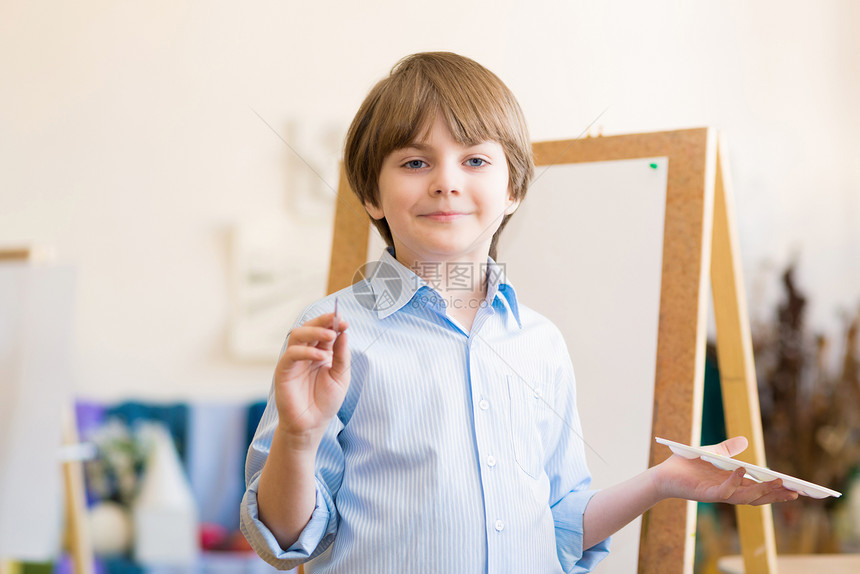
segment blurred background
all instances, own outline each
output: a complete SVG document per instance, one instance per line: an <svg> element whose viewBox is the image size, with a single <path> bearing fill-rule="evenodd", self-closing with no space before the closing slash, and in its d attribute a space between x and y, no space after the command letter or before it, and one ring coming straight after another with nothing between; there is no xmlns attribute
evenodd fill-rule
<svg viewBox="0 0 860 574"><path fill-rule="evenodd" d="M96 429L108 420L122 420L130 430L141 409L155 409L175 424L176 408L188 408L191 428L207 429L215 408L229 408L237 429L232 464L241 466L246 431L268 390L272 369L285 334L304 305L324 294L342 138L366 91L402 56L416 51L451 50L472 57L498 74L520 98L534 141L711 126L726 135L749 308L758 353L765 423L772 422L768 454L791 462L794 440L785 428L806 437L807 467L789 467L805 477L825 464L814 453L826 452L833 472L819 476L829 487L848 490L858 457L844 448L858 437L857 410L832 411L836 396L855 402L858 391L856 320L860 306L860 158L860 6L853 0L681 2L507 0L467 4L445 0L415 6L401 2L281 2L115 1L59 2L0 0L0 248L31 247L41 263L72 268L75 280L69 373L62 386ZM847 501L841 508L816 509L828 534L825 542L782 541L781 551L858 549ZM717 516L712 539L719 540L732 526ZM797 526L798 515L777 519Z"/></svg>

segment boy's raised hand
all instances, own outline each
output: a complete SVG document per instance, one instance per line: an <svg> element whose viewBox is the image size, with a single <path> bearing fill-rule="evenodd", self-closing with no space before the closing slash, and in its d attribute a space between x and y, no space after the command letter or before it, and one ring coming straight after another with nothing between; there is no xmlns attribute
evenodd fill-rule
<svg viewBox="0 0 860 574"><path fill-rule="evenodd" d="M291 331L286 348L278 362L275 375L275 398L279 416L278 431L295 450L316 450L329 421L339 409L345 397L350 381L350 355L346 335L347 322L341 318L336 321L334 312L317 316Z"/></svg>
<svg viewBox="0 0 860 574"><path fill-rule="evenodd" d="M795 500L798 494L782 486L781 480L760 483L744 478L744 469L738 469L733 472L719 469L709 463L698 458L688 459L678 455L674 455L653 469L657 472L657 487L663 498L681 498L703 502L721 502L725 503L758 505ZM731 457L744 451L748 445L747 439L743 437L734 437L719 444L703 448L721 455Z"/></svg>

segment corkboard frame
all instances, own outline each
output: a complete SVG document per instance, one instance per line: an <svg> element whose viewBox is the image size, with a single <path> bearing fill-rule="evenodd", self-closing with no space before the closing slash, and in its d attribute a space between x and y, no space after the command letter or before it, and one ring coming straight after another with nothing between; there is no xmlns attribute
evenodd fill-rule
<svg viewBox="0 0 860 574"><path fill-rule="evenodd" d="M652 435L695 445L700 443L708 299L708 282L710 265L716 165L716 136L714 130L703 128L687 130L591 138L569 141L535 143L533 147L536 166L609 161L662 157L668 158L656 368L652 417ZM640 538L639 571L645 573L692 572L696 510L695 504L680 500L668 500L659 504L643 516ZM660 463L671 453L652 443L648 466Z"/></svg>
<svg viewBox="0 0 860 574"><path fill-rule="evenodd" d="M737 389L723 388L729 434L745 434L750 440L750 447L743 458L754 464L765 465L760 416L737 247L731 211L731 199L718 148L718 135L711 127L682 130L533 143L533 151L538 174L543 166L666 157L668 161L656 366L652 421L652 434L687 444L700 444L709 284L709 279L715 281L714 304L717 323L721 370L740 374L731 377ZM696 503L668 499L651 509L643 516L639 555L639 572L645 574L679 574L693 571L696 512ZM370 225L366 212L349 187L342 170L338 191L328 288L330 293L352 284L355 272L366 262ZM748 507L738 512L744 560L749 572L776 572L774 545L770 507ZM659 464L670 455L669 450L652 443L648 465ZM712 250L716 245L717 255L712 265Z"/></svg>

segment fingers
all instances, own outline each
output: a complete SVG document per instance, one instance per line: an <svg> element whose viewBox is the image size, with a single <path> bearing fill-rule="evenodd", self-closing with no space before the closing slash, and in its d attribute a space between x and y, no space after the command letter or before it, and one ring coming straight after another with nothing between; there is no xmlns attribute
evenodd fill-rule
<svg viewBox="0 0 860 574"><path fill-rule="evenodd" d="M729 502L735 494L738 489L742 484L744 475L744 469L736 469L720 487L718 493L721 499L727 502Z"/></svg>
<svg viewBox="0 0 860 574"><path fill-rule="evenodd" d="M344 347L347 339L343 338L343 343L335 351L335 343L344 336L349 323L340 316L336 322L334 313L327 313L309 320L290 332L286 349L279 361L279 369L290 370L295 363L302 361L333 363L336 358L340 361L339 371L344 371L348 366L348 348ZM332 327L337 326L337 333ZM346 367L342 364L347 361Z"/></svg>
<svg viewBox="0 0 860 574"><path fill-rule="evenodd" d="M773 481L759 483L743 478L745 469L737 469L721 487L720 492L725 502L733 504L754 505L756 506L794 500L798 497L798 493L785 488L779 479Z"/></svg>
<svg viewBox="0 0 860 574"><path fill-rule="evenodd" d="M330 347L336 337L336 332L328 328L303 325L293 330L290 334L288 345L318 345L322 347Z"/></svg>
<svg viewBox="0 0 860 574"><path fill-rule="evenodd" d="M741 468L735 470L723 484L719 486L718 492L723 501L733 504L760 505L794 500L798 498L798 493L785 488L779 479L773 481L761 483L744 478L745 469ZM725 456L732 457L744 451L748 446L748 440L742 436L738 436L706 448L711 451Z"/></svg>
<svg viewBox="0 0 860 574"><path fill-rule="evenodd" d="M797 499L799 495L798 493L789 490L783 487L779 487L756 499L745 504L747 504L755 506L792 501Z"/></svg>
<svg viewBox="0 0 860 574"><path fill-rule="evenodd" d="M336 323L338 327L338 332L342 332L347 328L348 324L341 314L339 316L337 321L335 321L335 313L325 313L307 321L301 326L311 326L329 328L327 329L332 330Z"/></svg>
<svg viewBox="0 0 860 574"><path fill-rule="evenodd" d="M758 489L749 495L750 501L745 504L758 505L769 504L777 502L785 502L797 499L799 495L797 492L785 488L781 479L770 481L757 485ZM755 497L758 493L761 496Z"/></svg>
<svg viewBox="0 0 860 574"><path fill-rule="evenodd" d="M734 504L761 505L794 500L798 498L798 493L785 488L779 479L773 481L760 483L748 479L744 479L745 469L741 468L735 470L719 488L719 496L726 502ZM714 452L725 456L732 457L744 451L748 446L748 440L742 436L737 436L707 448Z"/></svg>
<svg viewBox="0 0 860 574"><path fill-rule="evenodd" d="M344 332L348 327L348 322L341 317L337 322L338 331L336 331L332 328L334 325L334 313L321 315L292 330L289 337L288 345L298 344L307 345L318 345L325 348L330 348L338 333Z"/></svg>
<svg viewBox="0 0 860 574"><path fill-rule="evenodd" d="M333 353L329 350L313 346L297 345L289 345L281 358L280 362L281 366L288 369L293 364L301 361L322 362L330 362Z"/></svg>

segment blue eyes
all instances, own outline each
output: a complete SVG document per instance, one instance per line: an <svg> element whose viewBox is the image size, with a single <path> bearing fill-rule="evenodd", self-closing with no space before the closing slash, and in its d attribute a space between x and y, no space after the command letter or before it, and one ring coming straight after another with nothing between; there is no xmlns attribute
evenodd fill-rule
<svg viewBox="0 0 860 574"><path fill-rule="evenodd" d="M421 169L428 165L425 161L416 159L414 160L410 160L403 164L406 168L414 170ZM467 159L464 163L467 167L482 167L488 164L487 160L477 157Z"/></svg>

